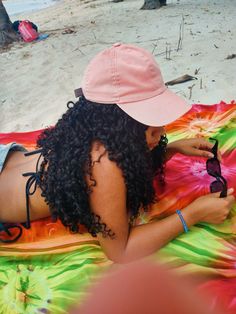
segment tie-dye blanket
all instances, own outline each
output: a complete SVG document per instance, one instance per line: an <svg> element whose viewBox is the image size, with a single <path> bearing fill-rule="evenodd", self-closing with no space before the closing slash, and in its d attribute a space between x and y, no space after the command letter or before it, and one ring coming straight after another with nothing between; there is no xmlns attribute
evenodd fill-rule
<svg viewBox="0 0 236 314"><path fill-rule="evenodd" d="M75 303L80 304L87 294L89 285L93 284L106 269L111 267L112 262L107 259L96 240L86 233L80 234L72 234L62 226L61 222L52 222L49 218L33 222L31 230L24 230L22 238L14 244L0 244L0 312L5 314L60 313L68 313L70 307ZM226 314L236 314L236 205L232 210L229 218L221 225L199 224L191 228L191 231L178 237L154 255L155 259L184 274L192 274L201 278L200 290L212 292L212 306L222 303ZM218 139L220 148L223 155L222 168L222 174L227 179L229 187L236 187L236 103L227 104L223 103L211 106L195 105L186 115L167 127L169 142L184 138L201 137L214 137ZM138 223L145 223L152 219L160 219L187 205L195 198L209 192L210 181L215 180L207 174L205 160L200 158L177 155L166 164L166 184L164 189L158 191L160 200L157 204L153 205L149 214L141 214ZM18 142L30 149L34 148L37 137L41 131L23 133L0 134L0 143Z"/></svg>

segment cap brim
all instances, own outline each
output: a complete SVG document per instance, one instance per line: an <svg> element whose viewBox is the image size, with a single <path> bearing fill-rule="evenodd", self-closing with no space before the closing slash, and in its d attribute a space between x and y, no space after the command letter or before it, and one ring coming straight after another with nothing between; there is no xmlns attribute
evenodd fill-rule
<svg viewBox="0 0 236 314"><path fill-rule="evenodd" d="M146 125L151 126L162 126L170 123L174 121L183 115L191 109L191 105L186 101L175 94L167 88L163 93L157 96L147 99L140 101L132 102L124 104L117 104L121 109L134 119Z"/></svg>

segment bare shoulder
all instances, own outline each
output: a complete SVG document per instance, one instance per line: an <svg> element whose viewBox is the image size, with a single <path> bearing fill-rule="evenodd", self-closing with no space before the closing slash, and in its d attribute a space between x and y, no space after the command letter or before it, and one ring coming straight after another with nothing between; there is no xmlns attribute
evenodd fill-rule
<svg viewBox="0 0 236 314"><path fill-rule="evenodd" d="M110 160L108 154L108 153L105 147L102 143L98 142L94 142L92 146L91 152L92 170L92 175L95 180L100 184L98 185L107 185L108 182L111 188L115 185L119 184L124 185L124 181L122 171L115 162Z"/></svg>

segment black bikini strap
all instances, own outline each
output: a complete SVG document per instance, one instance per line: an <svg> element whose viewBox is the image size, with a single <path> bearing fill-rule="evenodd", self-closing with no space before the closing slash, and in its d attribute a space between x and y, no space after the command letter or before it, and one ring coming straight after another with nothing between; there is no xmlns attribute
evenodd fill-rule
<svg viewBox="0 0 236 314"><path fill-rule="evenodd" d="M40 153L39 157L36 164L36 170L35 172L31 172L23 173L22 175L25 177L29 176L28 180L27 180L25 189L26 201L26 207L27 219L25 223L22 223L23 226L27 229L29 229L31 225L30 220L30 213L29 200L29 196L33 195L35 192L37 188L37 187L40 183L39 163L40 159L42 155L42 149L41 149L25 153L25 156L27 156L35 154ZM33 186L33 189L30 188Z"/></svg>
<svg viewBox="0 0 236 314"><path fill-rule="evenodd" d="M40 182L39 166L39 162L42 155L42 149L38 149L30 152L27 152L23 155L28 156L40 153L40 155L37 161L36 166L36 172L32 172L24 173L23 175L24 177L29 176L29 178L26 183L26 187L25 191L26 195L26 203L27 215L27 219L26 223L22 224L26 229L30 228L30 215L29 200L29 196L34 194L36 190L37 186ZM0 232L4 232L10 237L12 237L11 229L19 229L18 233L14 238L10 239L2 239L0 236L0 242L7 243L11 243L16 241L21 237L22 233L22 228L20 225L16 224L9 224L1 223L0 221ZM34 183L33 190L31 190L31 188Z"/></svg>
<svg viewBox="0 0 236 314"><path fill-rule="evenodd" d="M7 233L8 236L12 236L12 232L11 234L10 229L18 229L19 231L17 235L12 239L1 239L0 237L0 242L6 243L10 243L14 242L18 240L22 234L22 227L18 225L13 224L6 226L2 223L0 223L0 232L2 231L6 233Z"/></svg>
<svg viewBox="0 0 236 314"><path fill-rule="evenodd" d="M41 155L42 153L42 149L36 149L38 150L30 151L23 154L26 156L28 156L40 153Z"/></svg>

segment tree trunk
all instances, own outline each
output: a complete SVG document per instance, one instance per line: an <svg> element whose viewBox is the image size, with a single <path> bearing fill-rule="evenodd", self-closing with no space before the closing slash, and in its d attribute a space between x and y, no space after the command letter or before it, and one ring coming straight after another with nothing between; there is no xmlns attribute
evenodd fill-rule
<svg viewBox="0 0 236 314"><path fill-rule="evenodd" d="M0 48L5 46L15 41L17 41L21 38L20 37L14 30L11 22L4 6L1 0L0 1Z"/></svg>
<svg viewBox="0 0 236 314"><path fill-rule="evenodd" d="M145 0L145 1L142 7L140 8L143 9L148 9L148 10L152 9L156 9L167 5L167 0Z"/></svg>
<svg viewBox="0 0 236 314"><path fill-rule="evenodd" d="M155 9L160 8L160 1L158 0L145 0L145 1L142 7L141 8L141 9L146 10Z"/></svg>

